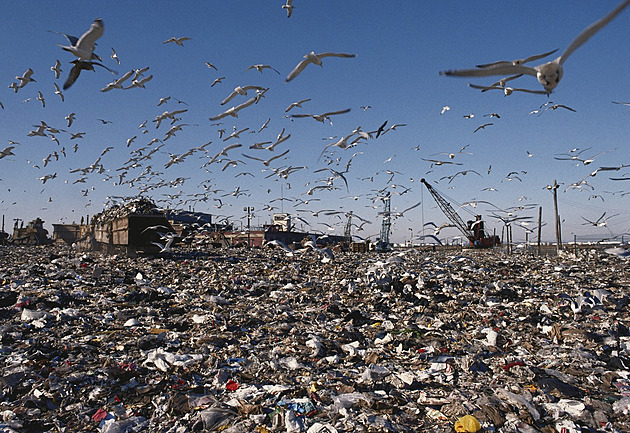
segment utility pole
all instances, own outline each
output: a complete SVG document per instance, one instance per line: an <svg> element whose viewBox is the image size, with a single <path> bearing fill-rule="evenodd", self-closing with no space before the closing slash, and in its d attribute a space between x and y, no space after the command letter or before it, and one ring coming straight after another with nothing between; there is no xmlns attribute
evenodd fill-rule
<svg viewBox="0 0 630 433"><path fill-rule="evenodd" d="M542 219L542 206L539 207L538 227L538 239L537 244L538 254L540 257L541 253L541 239Z"/></svg>
<svg viewBox="0 0 630 433"><path fill-rule="evenodd" d="M254 207L251 207L247 206L249 207L244 207L243 210L247 212L247 241L248 247L251 247L250 231L251 225L252 212L254 211Z"/></svg>
<svg viewBox="0 0 630 433"><path fill-rule="evenodd" d="M557 190L559 186L556 180L555 180L552 188L553 192L554 211L555 215L555 219L556 241L556 250L558 254L562 248L561 243L560 220L558 211L557 196Z"/></svg>

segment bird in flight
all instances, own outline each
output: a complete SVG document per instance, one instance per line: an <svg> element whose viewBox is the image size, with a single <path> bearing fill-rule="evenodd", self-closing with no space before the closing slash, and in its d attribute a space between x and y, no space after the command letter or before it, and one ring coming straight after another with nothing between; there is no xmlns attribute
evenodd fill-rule
<svg viewBox="0 0 630 433"><path fill-rule="evenodd" d="M50 70L54 72L55 76L55 79L58 79L62 71L61 68L61 64L59 60L57 59L54 66L50 67Z"/></svg>
<svg viewBox="0 0 630 433"><path fill-rule="evenodd" d="M318 65L323 68L322 62L322 58L329 57L351 58L356 57L356 54L337 53L327 52L315 54L313 50L311 52L305 55L303 60L297 64L293 70L289 74L286 79L286 83L292 80L296 77L311 63Z"/></svg>
<svg viewBox="0 0 630 433"><path fill-rule="evenodd" d="M285 110L285 112L287 112L296 107L302 108L301 105L303 103L307 102L311 100L311 98L306 98L308 99L303 99L299 101L291 103Z"/></svg>
<svg viewBox="0 0 630 433"><path fill-rule="evenodd" d="M246 85L248 86L239 86L234 89L220 104L220 105L224 105L232 99L237 95L247 95L248 90L264 90L266 89L260 86L250 85Z"/></svg>
<svg viewBox="0 0 630 433"><path fill-rule="evenodd" d="M258 72L262 73L264 69L270 69L274 71L279 74L281 73L270 65L260 64L256 64L248 67L245 71L252 69L256 69Z"/></svg>
<svg viewBox="0 0 630 433"><path fill-rule="evenodd" d="M67 46L59 45L63 50L71 53L80 59L85 61L96 60L102 60L99 56L94 53L95 43L104 33L104 27L103 22L100 18L95 20L94 20L89 29L79 38L59 32L54 32L64 35L71 45Z"/></svg>
<svg viewBox="0 0 630 433"><path fill-rule="evenodd" d="M183 42L187 40L191 40L191 38L189 37L182 37L178 38L172 37L162 43L164 44L171 43L175 43L176 45L183 46Z"/></svg>
<svg viewBox="0 0 630 433"><path fill-rule="evenodd" d="M572 53L586 42L596 33L609 23L630 4L630 0L625 0L605 16L587 27L575 38L560 56L549 62L534 67L526 66L522 64L514 64L519 61L509 62L502 61L495 64L481 65L473 69L451 70L441 71L439 75L456 76L486 76L501 75L522 74L534 76L544 88L546 93L549 94L556 88L563 75L563 65Z"/></svg>
<svg viewBox="0 0 630 433"><path fill-rule="evenodd" d="M317 121L322 122L322 123L327 120L332 124L330 120L330 116L334 115L343 114L350 112L351 110L349 107L348 109L330 112L319 114L298 114L290 115L290 117L295 118L299 118L310 117Z"/></svg>
<svg viewBox="0 0 630 433"><path fill-rule="evenodd" d="M292 4L292 0L286 0L286 3L281 7L284 9L286 9L287 13L287 18L290 18L292 14L294 7Z"/></svg>

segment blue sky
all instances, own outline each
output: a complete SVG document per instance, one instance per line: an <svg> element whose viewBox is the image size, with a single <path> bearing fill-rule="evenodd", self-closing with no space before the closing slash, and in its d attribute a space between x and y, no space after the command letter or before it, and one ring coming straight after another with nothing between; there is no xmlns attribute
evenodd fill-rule
<svg viewBox="0 0 630 433"><path fill-rule="evenodd" d="M288 19L280 1L149 2L32 1L28 7L6 9L0 19L4 60L0 65L0 151L16 140L14 155L0 159L0 209L10 230L13 218L32 219L39 216L48 223L80 221L81 216L103 211L109 197L145 195L160 203L244 221L243 206L255 207L255 223L269 223L273 212L293 212L311 225L297 223L305 229L342 234L345 217L312 213L325 209L352 211L369 221L357 235L374 238L380 230L382 202L375 198L380 190L390 191L392 212L401 211L421 201L422 205L393 220L391 240L401 242L421 233L423 223L448 221L419 181L423 177L458 203L487 200L500 209L529 205L531 209L516 209L516 215L537 218L539 205L543 207L543 240L554 239L552 194L544 187L557 179L564 241L591 236L603 238L629 232L629 181L611 181L610 177L630 177L630 168L600 173L587 181L595 189L565 189L601 166L629 165L628 136L630 108L610 101L630 102L628 85L630 10L626 10L567 59L563 80L551 96L517 93L506 98L499 90L482 93L468 87L466 83L490 84L495 78L458 78L439 76L439 70L473 67L477 64L521 58L558 48L560 53L581 30L613 9L619 1L601 1L549 2L446 2L318 1L294 0L294 14ZM64 37L49 30L80 36L96 18L102 18L106 30L95 47L104 64L120 73L148 66L153 79L142 89L99 91L116 77L103 69L83 72L61 101L52 84L63 85L75 58L56 45L67 43ZM181 129L150 158L129 169L119 184L121 169L133 154L154 139L164 140L170 120L156 130L155 116L182 108ZM238 96L223 107L219 104L235 87L247 85L269 88L260 102L215 125L208 119L253 96ZM407 125L346 149L331 146L320 159L323 148L359 127L364 131L374 131L383 123ZM283 79L309 51L353 53L356 58L324 58L322 67L310 65L288 84ZM317 114L351 108L350 113L332 116L332 124L307 118L285 118L288 104L306 98L312 99L287 114ZM481 203L458 209L464 220L471 218L467 210L482 214L490 230L501 232L502 223L491 215L495 207ZM58 145L50 137L26 136L40 121L69 132L56 133ZM237 165L223 169L226 161L201 167L224 147L235 142L243 145L226 153ZM291 137L273 151L249 149L253 143L274 140L283 128ZM587 149L580 157L598 156L591 164L553 159L574 148ZM30 67L36 80L15 93L7 86ZM69 173L94 163L109 145L114 148L101 157L104 173ZM170 154L178 155L208 142L212 144L165 169ZM530 113L549 101L577 110L547 110L539 116ZM223 142L218 129L232 130L250 128L238 138ZM515 87L542 89L533 76L513 81ZM268 170L287 166L304 167L283 179ZM342 173L349 160L348 187L326 167ZM183 47L162 43L171 37L189 36ZM245 155L264 159L291 150L268 166ZM253 64L269 64L280 72L247 70ZM607 226L588 225L583 218L595 221L606 211ZM59 58L63 71L57 81L50 68ZM331 179L332 190L306 191ZM463 164L433 166L422 158ZM43 158L56 151L60 158L43 166ZM525 240L525 229L514 227L514 239ZM460 235L454 228L442 231L441 238ZM66 115L76 113L74 124L67 128ZM475 170L458 176L448 183L448 177L462 170ZM36 99L38 90L45 96L46 108ZM43 184L38 178L56 173L56 177ZM454 153L468 146L451 160L440 152ZM109 57L114 47L122 64ZM69 139L76 132L86 132L82 139ZM161 143L157 141L143 151L143 156ZM515 170L520 180L505 177ZM207 68L205 62L215 64L219 71ZM267 129L256 132L270 118ZM493 124L473 133L483 123ZM297 206L298 199L313 201ZM159 107L159 99L172 97ZM217 77L226 77L212 88ZM451 108L441 116L443 105Z"/></svg>

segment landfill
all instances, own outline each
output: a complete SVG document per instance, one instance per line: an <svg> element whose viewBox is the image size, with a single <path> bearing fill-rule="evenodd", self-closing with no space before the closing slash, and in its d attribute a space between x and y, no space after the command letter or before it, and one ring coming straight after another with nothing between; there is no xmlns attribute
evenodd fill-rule
<svg viewBox="0 0 630 433"><path fill-rule="evenodd" d="M352 432L630 432L630 309L628 260L596 249L550 256L482 251L404 251L355 253L306 248L288 253L280 247L210 249L195 244L179 247L168 254L134 258L79 251L69 246L17 246L0 248L0 432L229 432L296 432L319 433Z"/></svg>

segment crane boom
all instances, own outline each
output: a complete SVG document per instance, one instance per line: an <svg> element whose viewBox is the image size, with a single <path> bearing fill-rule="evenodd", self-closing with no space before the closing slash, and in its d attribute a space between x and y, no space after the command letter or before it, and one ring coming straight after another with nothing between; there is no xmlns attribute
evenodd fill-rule
<svg viewBox="0 0 630 433"><path fill-rule="evenodd" d="M474 243L474 236L472 232L453 208L448 201L445 200L423 177L421 181L426 187L433 197L440 208L447 217L460 231L471 243Z"/></svg>

